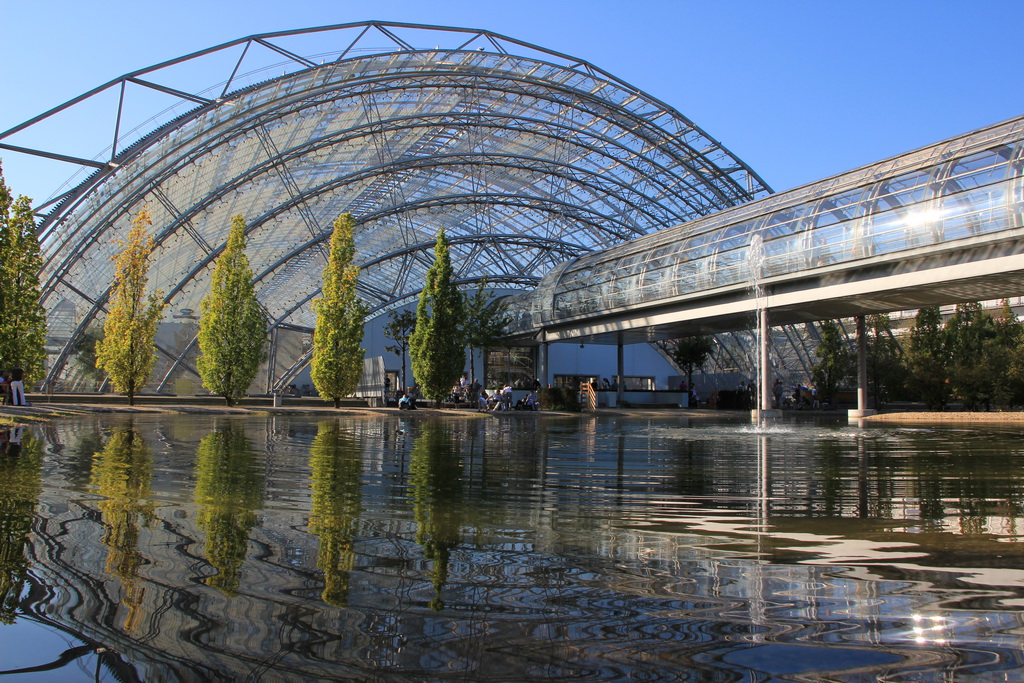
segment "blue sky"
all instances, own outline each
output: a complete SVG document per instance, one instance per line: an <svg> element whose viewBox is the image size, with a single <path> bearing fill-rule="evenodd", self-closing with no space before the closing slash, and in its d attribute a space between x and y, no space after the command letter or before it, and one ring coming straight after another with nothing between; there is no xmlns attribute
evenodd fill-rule
<svg viewBox="0 0 1024 683"><path fill-rule="evenodd" d="M808 2L686 1L522 0L515 2L391 2L182 0L171 3L60 0L42 3L5 3L0 28L0 73L5 94L0 113L1 131L121 74L249 34L374 19L487 29L587 60L675 107L749 164L776 190L787 189L1023 114L1020 41L1024 4L1021 0ZM7 182L17 192L43 198L76 169L61 164L29 165L8 152L2 154ZM110 141L95 142L96 152Z"/></svg>

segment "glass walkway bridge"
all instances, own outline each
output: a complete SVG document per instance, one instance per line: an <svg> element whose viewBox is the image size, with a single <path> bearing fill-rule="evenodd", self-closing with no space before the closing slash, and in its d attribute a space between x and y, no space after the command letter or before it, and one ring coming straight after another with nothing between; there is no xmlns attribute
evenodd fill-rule
<svg viewBox="0 0 1024 683"><path fill-rule="evenodd" d="M753 328L757 308L766 307L773 326L967 301L1019 296L1024 289L1024 118L1020 118L658 232L600 252L583 255L554 269L535 290L509 299L515 318L514 333L525 342L633 343ZM753 284L763 287L764 299L756 301Z"/></svg>

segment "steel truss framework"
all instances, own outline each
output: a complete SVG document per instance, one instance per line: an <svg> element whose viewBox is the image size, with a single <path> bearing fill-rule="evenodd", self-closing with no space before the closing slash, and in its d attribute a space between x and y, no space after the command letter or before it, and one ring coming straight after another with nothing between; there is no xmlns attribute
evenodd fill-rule
<svg viewBox="0 0 1024 683"><path fill-rule="evenodd" d="M259 299L271 317L274 346L263 377L268 390L285 384L306 364L329 227L342 212L356 217L361 294L375 316L410 301L419 292L440 227L450 237L457 280L467 286L482 281L507 289L528 289L560 262L769 194L770 189L740 160L674 109L585 61L490 32L472 29L369 22L251 36L126 74L0 134L0 149L66 161L96 170L67 193L37 207L44 248L44 302L50 317L50 385L57 389L87 389L74 361L81 338L101 323L113 273L111 257L141 207L152 210L156 243L150 282L164 292L168 311L157 340L161 356L151 389L195 376L197 312L234 214L244 215ZM118 92L117 114L111 122L113 144L97 159L12 144L19 135L98 96ZM138 141L122 145L131 94L140 89L172 99L176 105L148 123ZM215 57L225 66L221 84L186 90L161 75Z"/></svg>

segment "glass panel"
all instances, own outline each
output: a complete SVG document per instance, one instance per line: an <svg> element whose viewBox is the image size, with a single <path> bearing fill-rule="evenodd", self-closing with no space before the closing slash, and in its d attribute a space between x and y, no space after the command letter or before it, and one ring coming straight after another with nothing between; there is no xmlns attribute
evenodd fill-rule
<svg viewBox="0 0 1024 683"><path fill-rule="evenodd" d="M489 390L509 385L514 389L533 389L536 378L533 349L528 347L512 347L505 349L493 350L487 353L485 388Z"/></svg>

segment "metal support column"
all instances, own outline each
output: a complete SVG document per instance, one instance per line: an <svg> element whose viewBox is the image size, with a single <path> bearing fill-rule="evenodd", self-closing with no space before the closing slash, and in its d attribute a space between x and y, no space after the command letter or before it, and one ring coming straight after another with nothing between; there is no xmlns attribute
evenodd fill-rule
<svg viewBox="0 0 1024 683"><path fill-rule="evenodd" d="M848 417L856 419L876 414L876 410L868 409L867 386L867 339L865 315L856 316L857 375L857 409L848 410Z"/></svg>

